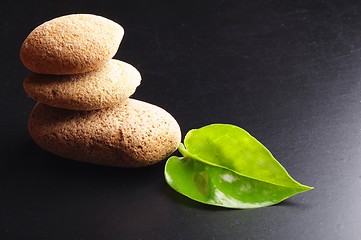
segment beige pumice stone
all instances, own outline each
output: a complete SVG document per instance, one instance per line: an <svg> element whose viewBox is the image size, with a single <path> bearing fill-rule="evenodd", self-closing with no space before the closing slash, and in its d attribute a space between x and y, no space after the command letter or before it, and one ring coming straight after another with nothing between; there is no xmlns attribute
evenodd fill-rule
<svg viewBox="0 0 361 240"><path fill-rule="evenodd" d="M177 122L170 114L160 107L141 101L132 99L128 99L123 103L113 107L104 109L89 111L77 111L55 108L39 103L36 104L29 117L28 126L30 135L38 145L56 155L71 159L95 164L119 167L138 167L152 165L164 159L175 151L179 145L181 140L181 131Z"/></svg>
<svg viewBox="0 0 361 240"><path fill-rule="evenodd" d="M129 64L119 60L111 59L103 66L96 70L80 74L66 75L48 75L31 73L23 82L24 88L28 96L41 103L60 108L75 110L93 110L113 106L123 101L132 95L140 84L141 80L141 76L139 72L136 68Z"/></svg>
<svg viewBox="0 0 361 240"><path fill-rule="evenodd" d="M109 60L114 57L118 49L124 34L124 28L117 23L104 17L91 14L71 14L52 19L38 26L27 36L22 45L20 51L20 58L22 62L30 71L42 74L75 74L87 72L98 68Z"/></svg>

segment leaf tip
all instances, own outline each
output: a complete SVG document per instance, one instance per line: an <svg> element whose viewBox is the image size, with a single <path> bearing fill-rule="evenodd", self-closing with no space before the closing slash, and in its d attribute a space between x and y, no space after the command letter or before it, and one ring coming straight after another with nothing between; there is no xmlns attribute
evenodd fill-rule
<svg viewBox="0 0 361 240"><path fill-rule="evenodd" d="M314 189L314 187L305 185L301 185L303 190L303 192L309 191Z"/></svg>

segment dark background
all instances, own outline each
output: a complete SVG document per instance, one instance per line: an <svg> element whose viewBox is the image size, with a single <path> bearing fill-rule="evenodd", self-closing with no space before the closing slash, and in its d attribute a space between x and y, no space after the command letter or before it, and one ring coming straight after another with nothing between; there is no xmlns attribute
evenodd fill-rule
<svg viewBox="0 0 361 240"><path fill-rule="evenodd" d="M361 231L361 3L357 1L235 1L68 1L6 1L1 3L0 18L1 43L0 62L1 125L0 196L0 239L76 239L80 240L105 239L302 239L352 240L360 239ZM203 205L192 201L175 192L165 183L163 173L165 161L150 167L137 169L120 169L90 165L57 157L39 148L30 138L27 131L27 118L35 102L26 96L21 83L28 72L19 61L19 50L22 42L33 28L50 19L70 13L92 13L112 19L125 27L125 36L115 58L131 63L141 72L143 80L133 97L161 106L174 116L182 128L183 136L191 129L214 123L231 123L244 128L264 144L297 181L316 188L312 191L295 196L275 206L251 210L232 210Z"/></svg>

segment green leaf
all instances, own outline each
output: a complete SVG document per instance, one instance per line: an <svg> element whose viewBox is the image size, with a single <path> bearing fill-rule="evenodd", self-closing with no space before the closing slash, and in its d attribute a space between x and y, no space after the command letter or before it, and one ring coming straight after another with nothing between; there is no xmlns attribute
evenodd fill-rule
<svg viewBox="0 0 361 240"><path fill-rule="evenodd" d="M232 208L240 208L242 209L263 207L276 204L296 194L307 191L313 188L300 184L291 177L283 167L262 144L244 130L236 126L227 124L212 124L199 129L192 130L187 133L184 141L185 147L181 144L178 149L184 157L178 157L174 156L169 158L165 167L165 177L168 184L178 192L190 198L203 203L208 204Z"/></svg>

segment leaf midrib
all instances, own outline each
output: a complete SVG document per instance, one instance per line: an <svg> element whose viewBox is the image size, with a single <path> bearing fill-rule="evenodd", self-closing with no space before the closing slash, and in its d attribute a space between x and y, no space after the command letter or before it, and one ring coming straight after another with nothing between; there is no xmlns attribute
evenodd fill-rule
<svg viewBox="0 0 361 240"><path fill-rule="evenodd" d="M222 168L232 172L238 175L251 179L266 183L273 185L282 187L287 188L294 189L298 189L302 190L301 192L307 191L313 189L313 187L311 187L295 182L299 185L293 186L289 186L281 184L278 184L271 182L259 179L237 172L234 170L217 164L209 162L189 152L182 143L181 143L178 148L179 152L186 158L190 158L194 160L202 162L209 165Z"/></svg>

